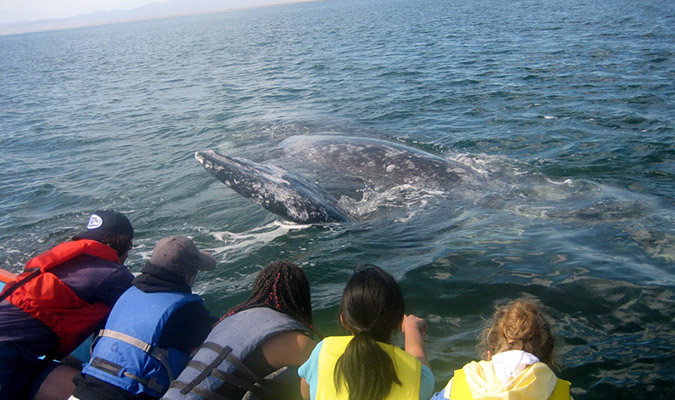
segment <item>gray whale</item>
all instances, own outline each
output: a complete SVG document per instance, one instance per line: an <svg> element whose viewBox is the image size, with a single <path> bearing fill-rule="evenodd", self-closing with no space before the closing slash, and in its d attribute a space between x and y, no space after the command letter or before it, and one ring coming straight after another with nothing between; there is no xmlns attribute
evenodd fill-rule
<svg viewBox="0 0 675 400"><path fill-rule="evenodd" d="M374 138L331 135L302 135L290 137L281 142L280 146L288 156L314 170L321 169L340 176L356 178L371 186L382 187L389 187L406 184L420 184L429 189L446 189L458 182L474 176L475 172L467 166L403 144Z"/></svg>
<svg viewBox="0 0 675 400"><path fill-rule="evenodd" d="M445 187L474 174L471 169L463 165L403 144L369 138L332 135L304 135L290 137L279 144L285 154L298 163L303 163L311 168L323 169L343 178L358 179L371 186L394 186L404 184L422 184L433 189ZM277 166L259 164L245 159L221 154L211 150L195 152L195 157L206 170L219 180L243 196L250 199L269 211L293 222L305 224L317 224L354 221L353 217L339 206L337 200L324 189L300 175L288 171Z"/></svg>

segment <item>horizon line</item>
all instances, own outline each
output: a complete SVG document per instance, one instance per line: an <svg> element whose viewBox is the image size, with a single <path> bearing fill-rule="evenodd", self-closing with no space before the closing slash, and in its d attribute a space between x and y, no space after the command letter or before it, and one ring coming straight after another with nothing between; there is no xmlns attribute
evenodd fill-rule
<svg viewBox="0 0 675 400"><path fill-rule="evenodd" d="M209 10L177 12L177 13L160 14L153 16L143 16L97 21L85 21L79 22L71 20L101 13L102 15L120 12L132 12L146 6L133 9L122 10L96 11L64 18L0 23L0 36L6 36L55 31L86 28L98 26L103 26L145 21L167 19L201 15L215 14L228 12L242 10L309 2L317 2L323 0L287 0L289 1L275 2L267 4L233 6ZM23 24L23 28L8 28L9 25Z"/></svg>

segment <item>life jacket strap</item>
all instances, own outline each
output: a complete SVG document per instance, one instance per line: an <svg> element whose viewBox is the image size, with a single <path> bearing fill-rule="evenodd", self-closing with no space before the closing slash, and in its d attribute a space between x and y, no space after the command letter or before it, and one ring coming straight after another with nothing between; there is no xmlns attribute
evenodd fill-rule
<svg viewBox="0 0 675 400"><path fill-rule="evenodd" d="M199 387L195 387L191 389L190 388L189 392L201 397L206 400L241 400L238 398L232 397L215 392L203 389ZM173 381L170 386L170 388L177 389L182 392L184 388L188 386L186 383L178 381Z"/></svg>
<svg viewBox="0 0 675 400"><path fill-rule="evenodd" d="M7 284L4 291L0 295L0 301L4 300L12 294L16 290L34 278L38 276L41 272L40 268L36 268L28 274L24 276L21 280Z"/></svg>
<svg viewBox="0 0 675 400"><path fill-rule="evenodd" d="M174 375L167 358L168 356L168 351L154 346L132 336L116 331L108 329L102 329L97 337L107 337L122 341L138 348L158 360L166 370L170 381L174 380Z"/></svg>
<svg viewBox="0 0 675 400"><path fill-rule="evenodd" d="M195 361L190 361L187 365L202 372L190 382L182 385L180 392L184 395L191 391L196 394L195 388L200 383L208 376L212 376L224 382L242 389L250 391L263 398L269 398L269 394L264 386L264 379L256 374L240 360L232 354L232 348L228 346L223 347L213 342L205 342L201 347L210 349L218 354L216 358L211 363L207 364ZM239 372L245 377L240 378L232 374L222 372L216 368L225 360L229 361L235 368Z"/></svg>
<svg viewBox="0 0 675 400"><path fill-rule="evenodd" d="M111 375L119 377L123 376L141 383L151 390L158 392L163 392L166 390L166 386L158 383L157 377L153 377L149 380L130 373L125 371L122 366L107 360L96 357L90 362L90 366L100 370Z"/></svg>
<svg viewBox="0 0 675 400"><path fill-rule="evenodd" d="M116 331L108 329L102 329L99 334L100 337L108 337L116 339L127 343L140 349L145 352L149 354L152 350L153 346L141 340L129 335Z"/></svg>
<svg viewBox="0 0 675 400"><path fill-rule="evenodd" d="M195 368L202 371L190 382L186 384L179 392L184 395L191 391L196 386L204 380L216 367L222 363L222 362L232 350L232 348L228 346L223 348L223 347L211 342L204 342L201 347L208 348L217 352L218 354L216 358L210 363L202 368L197 367ZM187 365L192 367L193 362L192 361Z"/></svg>
<svg viewBox="0 0 675 400"><path fill-rule="evenodd" d="M211 373L211 376L218 379L231 386L250 392L263 399L271 399L270 394L264 385L265 381L255 383L248 379L230 373L226 373L215 368ZM192 368L201 369L207 367L207 365L198 361L194 361L189 364ZM228 389L224 384L214 391L221 393L226 393Z"/></svg>
<svg viewBox="0 0 675 400"><path fill-rule="evenodd" d="M107 360L98 357L94 357L91 361L89 365L92 367L100 370L114 376L121 376L123 368L122 366Z"/></svg>
<svg viewBox="0 0 675 400"><path fill-rule="evenodd" d="M124 372L124 376L137 381L144 385L151 390L157 392L162 393L166 391L166 386L158 383L157 377L153 377L149 380L143 378L127 372Z"/></svg>

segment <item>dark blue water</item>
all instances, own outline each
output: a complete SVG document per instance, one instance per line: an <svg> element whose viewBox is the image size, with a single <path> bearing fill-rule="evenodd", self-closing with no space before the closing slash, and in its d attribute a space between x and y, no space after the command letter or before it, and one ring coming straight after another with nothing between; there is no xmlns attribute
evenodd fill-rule
<svg viewBox="0 0 675 400"><path fill-rule="evenodd" d="M317 326L325 335L339 332L335 319L342 288L355 265L368 261L386 268L401 281L409 311L428 319L426 343L439 390L460 365L476 357L476 337L496 302L520 296L536 296L549 308L558 337L559 375L572 382L575 399L672 398L675 394L675 296L675 4L671 1L494 1L425 0L419 1L325 1L201 16L0 37L0 260L5 267L17 272L29 258L80 230L92 210L112 207L128 214L138 231L129 265L137 273L161 236L185 234L217 254L219 269L201 277L196 287L217 315L244 298L259 268L277 258L288 258L301 264L311 279ZM313 228L286 223L213 179L193 158L194 151L210 149L273 164L282 159L277 144L291 135L331 132L397 141L464 164L476 171L476 180L442 190L415 186L345 189L338 193L340 204L360 220L356 224ZM339 177L316 173L309 178L339 187Z"/></svg>

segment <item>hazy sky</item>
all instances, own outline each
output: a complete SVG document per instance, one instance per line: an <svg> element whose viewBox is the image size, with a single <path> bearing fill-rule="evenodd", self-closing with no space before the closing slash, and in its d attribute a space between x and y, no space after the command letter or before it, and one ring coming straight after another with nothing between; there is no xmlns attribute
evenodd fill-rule
<svg viewBox="0 0 675 400"><path fill-rule="evenodd" d="M167 0L0 0L0 23L46 19L55 18L63 18L96 11L108 11L118 9L130 9L139 7L154 2L162 2Z"/></svg>

